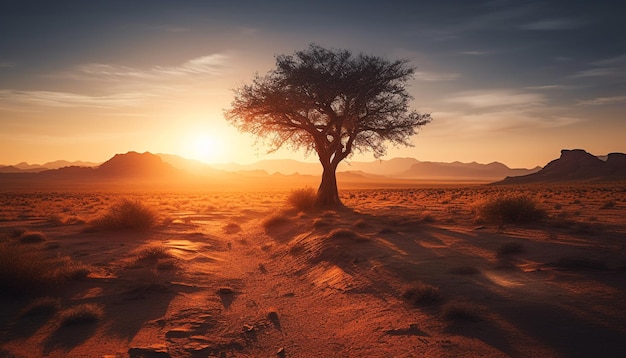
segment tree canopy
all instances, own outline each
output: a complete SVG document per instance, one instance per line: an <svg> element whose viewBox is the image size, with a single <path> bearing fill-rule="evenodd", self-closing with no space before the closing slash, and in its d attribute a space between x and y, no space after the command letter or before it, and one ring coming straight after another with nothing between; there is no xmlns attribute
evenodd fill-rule
<svg viewBox="0 0 626 358"><path fill-rule="evenodd" d="M341 205L338 195L335 171L339 163L354 152L372 152L375 159L386 155L386 143L411 146L410 140L420 127L431 121L430 114L423 114L409 108L409 102L413 99L406 89L408 80L412 78L415 69L405 60L390 61L384 58L363 54L354 55L348 50L327 49L312 43L308 48L290 55L276 56L276 67L264 76L256 75L251 83L237 89L230 109L225 112L226 119L240 131L254 134L270 145L270 152L286 146L293 149L304 149L307 154L316 152L323 167L322 182L318 190L318 206L329 207Z"/></svg>

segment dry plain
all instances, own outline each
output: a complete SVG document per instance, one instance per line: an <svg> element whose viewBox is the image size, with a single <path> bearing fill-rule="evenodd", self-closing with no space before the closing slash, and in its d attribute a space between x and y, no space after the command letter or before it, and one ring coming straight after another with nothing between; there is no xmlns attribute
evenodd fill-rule
<svg viewBox="0 0 626 358"><path fill-rule="evenodd" d="M0 237L4 258L22 255L24 262L41 261L49 281L12 280L6 262L0 264L0 289L4 290L0 312L0 356L5 357L381 357L561 357L626 357L626 184L521 186L445 185L390 189L342 189L340 195L347 208L336 211L298 211L287 204L290 191L254 192L152 192L48 191L0 193ZM481 204L498 196L524 194L548 214L544 220L521 223L495 223L483 220L475 213ZM124 198L148 208L157 220L148 230L93 230L93 222L109 213Z"/></svg>

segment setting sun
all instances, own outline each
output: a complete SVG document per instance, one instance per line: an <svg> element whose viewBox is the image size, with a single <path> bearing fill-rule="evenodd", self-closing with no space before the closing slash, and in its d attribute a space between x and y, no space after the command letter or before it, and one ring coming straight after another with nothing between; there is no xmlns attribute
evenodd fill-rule
<svg viewBox="0 0 626 358"><path fill-rule="evenodd" d="M191 133L182 140L182 144L181 155L186 158L197 160L207 163L219 161L222 148L222 143L216 136L205 133Z"/></svg>

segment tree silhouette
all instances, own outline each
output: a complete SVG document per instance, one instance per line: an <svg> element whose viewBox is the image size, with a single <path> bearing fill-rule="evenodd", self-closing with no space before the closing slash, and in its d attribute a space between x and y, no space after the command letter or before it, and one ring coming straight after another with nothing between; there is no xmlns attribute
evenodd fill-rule
<svg viewBox="0 0 626 358"><path fill-rule="evenodd" d="M371 151L376 159L385 155L387 142L397 145L411 145L410 138L417 133L418 128L431 121L430 114L422 114L409 110L409 102L412 98L406 90L407 81L412 78L415 69L409 65L407 60L390 61L380 57L361 54L355 56L348 50L326 49L312 43L306 50L298 51L291 55L280 55L276 57L276 67L264 76L256 75L251 83L237 89L230 109L225 111L225 118L240 131L251 133L265 140L271 147L270 152L286 146L292 149L304 149L307 154L316 152L323 167L322 179L317 194L316 203L318 207L330 208L342 206L337 190L336 169L339 163L355 151L364 152Z"/></svg>

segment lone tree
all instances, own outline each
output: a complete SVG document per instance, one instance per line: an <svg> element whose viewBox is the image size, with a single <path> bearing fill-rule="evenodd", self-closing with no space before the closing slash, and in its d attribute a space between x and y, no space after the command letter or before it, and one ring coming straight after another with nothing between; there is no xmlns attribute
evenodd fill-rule
<svg viewBox="0 0 626 358"><path fill-rule="evenodd" d="M304 148L306 153L316 152L323 167L322 179L317 193L316 207L329 208L342 206L337 189L336 171L338 164L356 150L360 152L371 151L376 159L386 154L386 143L411 146L410 137L417 133L417 129L431 121L430 114L422 114L410 110L408 105L412 97L406 90L406 82L413 77L414 67L408 66L408 60L389 61L383 58L362 54L355 56L348 50L328 49L312 44L305 50L293 54L276 56L276 67L264 76L256 75L252 83L237 89L230 109L224 112L226 119L240 131L251 133L265 140L271 146L270 153L284 146L294 149Z"/></svg>

